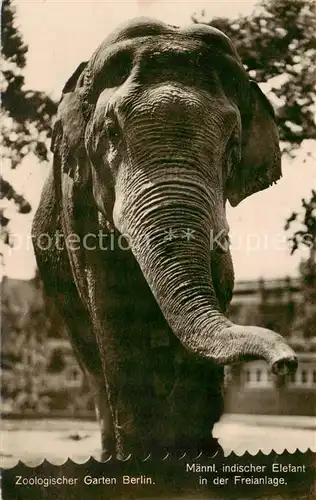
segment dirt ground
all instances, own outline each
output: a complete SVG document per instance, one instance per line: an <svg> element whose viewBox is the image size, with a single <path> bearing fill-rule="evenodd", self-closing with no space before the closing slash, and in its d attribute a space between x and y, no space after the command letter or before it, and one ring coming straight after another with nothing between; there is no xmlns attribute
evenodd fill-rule
<svg viewBox="0 0 316 500"><path fill-rule="evenodd" d="M0 466L7 468L12 467L21 459L25 464L34 466L40 464L44 458L55 464L61 464L69 457L77 463L83 463L91 456L99 459L99 432L96 422L73 420L4 420L2 421ZM255 455L260 449L266 454L273 450L281 454L285 449L293 453L297 448L304 452L309 448L316 452L316 429L315 420L310 417L301 418L269 417L265 419L239 415L224 415L220 423L216 424L214 435L218 438L227 456L232 450L239 455L243 454L246 450Z"/></svg>

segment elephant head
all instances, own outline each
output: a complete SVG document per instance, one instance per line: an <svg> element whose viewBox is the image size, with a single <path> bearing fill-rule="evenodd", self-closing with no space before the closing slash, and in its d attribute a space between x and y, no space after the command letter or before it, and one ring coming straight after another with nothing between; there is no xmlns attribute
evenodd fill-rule
<svg viewBox="0 0 316 500"><path fill-rule="evenodd" d="M250 81L233 44L227 36L215 28L199 24L181 29L142 17L122 26L105 40L87 63L82 63L65 87L56 123L52 148L68 175L79 176L81 184L91 182L95 204L109 227L113 227L125 237L169 326L187 350L219 364L228 364L261 357L269 363L273 371L283 373L296 367L296 357L281 336L269 330L253 326L234 325L223 314L233 289L233 270L228 247L224 244L228 235L225 207L227 199L234 206L253 193L267 188L281 177L278 134L272 107L255 82ZM56 139L61 133L64 139L63 145Z"/></svg>

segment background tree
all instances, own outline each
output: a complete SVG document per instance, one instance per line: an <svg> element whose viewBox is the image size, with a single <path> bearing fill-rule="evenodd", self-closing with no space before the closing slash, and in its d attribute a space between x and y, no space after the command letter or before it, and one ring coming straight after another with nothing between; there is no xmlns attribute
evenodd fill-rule
<svg viewBox="0 0 316 500"><path fill-rule="evenodd" d="M302 199L302 210L301 214L294 212L292 214L287 220L285 226L285 230L289 230L293 225L293 223L298 223L300 227L297 229L289 239L291 246L291 252L292 254L299 248L304 245L310 249L309 261L311 266L316 265L316 191L312 189L312 194L310 200Z"/></svg>
<svg viewBox="0 0 316 500"><path fill-rule="evenodd" d="M303 332L304 337L314 338L316 342L316 191L312 190L311 198L307 201L303 198L302 203L302 209L300 213L293 213L286 222L285 227L285 231L293 230L292 234L289 238L291 245L291 254L304 246L309 249L309 255L307 259L303 260L300 265L300 272L303 284L303 294L304 302L302 305L302 316L298 317L296 323L293 327L294 334L296 330Z"/></svg>
<svg viewBox="0 0 316 500"><path fill-rule="evenodd" d="M271 87L269 95L276 108L280 139L285 142L285 151L292 153L306 139L316 139L316 125L315 121L316 101L315 87L316 83L316 39L315 35L316 7L314 0L262 0L252 15L232 20L224 18L218 18L207 21L204 12L199 16L193 16L193 21L206 23L221 29L234 41L243 63L251 78L259 82L269 82Z"/></svg>
<svg viewBox="0 0 316 500"><path fill-rule="evenodd" d="M56 103L43 92L25 89L25 80L22 72L26 65L26 58L28 47L24 44L22 36L15 24L15 10L11 0L3 0L1 8L2 67L1 91L2 97L1 122L2 148L2 159L8 161L13 169L20 165L24 157L32 152L41 162L48 159L47 139L51 136L51 120L57 109ZM19 213L27 213L31 211L31 206L24 197L17 193L12 185L0 176L0 199L12 200ZM0 222L4 230L2 237L7 244L9 235L6 230L9 220L4 214L4 208L0 208Z"/></svg>

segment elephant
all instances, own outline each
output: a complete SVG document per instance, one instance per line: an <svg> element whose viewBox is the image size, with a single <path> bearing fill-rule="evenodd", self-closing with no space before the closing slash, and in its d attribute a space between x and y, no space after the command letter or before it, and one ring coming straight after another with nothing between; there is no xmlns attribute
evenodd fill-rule
<svg viewBox="0 0 316 500"><path fill-rule="evenodd" d="M214 27L197 23L181 28L142 16L124 23L110 34L87 61L80 64L64 86L52 135L53 161L32 226L32 237L39 270L47 294L52 297L65 322L76 355L93 388L97 416L101 434L101 460L107 460L111 456L120 459L130 455L144 456L148 453L213 453L221 449L213 435L213 428L223 413L223 383L225 366L256 359L265 359L274 374L283 375L296 370L297 358L281 335L265 328L233 324L225 314L233 294L234 274L229 245L229 229L225 209L227 201L234 207L247 197L274 184L282 176L278 134L273 107L255 82L251 81L231 39Z"/></svg>

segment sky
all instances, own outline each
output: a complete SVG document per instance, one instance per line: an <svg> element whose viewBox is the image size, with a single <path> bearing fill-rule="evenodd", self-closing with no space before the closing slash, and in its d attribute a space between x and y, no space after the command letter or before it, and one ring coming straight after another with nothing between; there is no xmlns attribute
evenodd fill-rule
<svg viewBox="0 0 316 500"><path fill-rule="evenodd" d="M158 18L169 23L179 25L188 24L193 13L205 10L209 18L216 16L236 17L239 13L245 15L250 14L254 6L254 1L224 1L218 2L196 1L132 0L111 2L98 0L93 1L81 0L15 0L17 11L17 23L29 48L25 73L27 87L45 91L55 99L59 99L62 87L81 61L87 60L104 37L121 22L132 17L142 15ZM299 210L301 198L310 196L311 187L316 186L316 169L315 162L309 158L303 165L303 160L309 150L315 149L315 144L306 141L300 153L294 161L283 160L283 176L276 186L250 197L235 208L227 207L228 219L231 229L232 250L236 280L248 279L271 278L297 275L300 259L307 256L307 250L298 252L291 257L283 228L286 218L295 210ZM34 158L28 158L23 165L14 172L3 167L5 177L13 183L19 193L24 195L32 204L33 210L30 215L14 215L10 228L16 244L16 249L6 249L5 262L5 274L13 278L28 279L33 276L35 268L35 260L29 236L31 220L38 204L43 183L48 172L49 165L39 165Z"/></svg>

